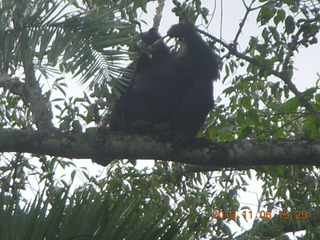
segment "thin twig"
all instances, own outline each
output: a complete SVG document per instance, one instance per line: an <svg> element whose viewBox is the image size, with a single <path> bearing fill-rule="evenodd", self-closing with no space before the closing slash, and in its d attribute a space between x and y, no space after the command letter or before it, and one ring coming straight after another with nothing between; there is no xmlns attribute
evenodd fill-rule
<svg viewBox="0 0 320 240"><path fill-rule="evenodd" d="M310 103L304 98L302 94L293 83L287 72L280 72L272 69L262 63L261 62L246 55L237 51L233 44L229 44L217 38L212 35L205 32L201 30L199 30L199 32L212 39L216 42L217 42L226 48L227 48L230 54L244 60L261 69L270 75L273 75L281 79L286 83L289 88L291 92L293 92L299 101L301 105L305 107L307 111L309 111L312 116L320 123L320 114L318 111L314 110Z"/></svg>
<svg viewBox="0 0 320 240"><path fill-rule="evenodd" d="M242 20L239 25L239 28L233 41L234 47L238 46L237 45L238 39L242 31L245 24L245 22L246 22L250 12L252 11L251 8L252 5L254 1L251 2L250 6L247 6L243 0L243 2L244 6L245 4L246 12L243 19Z"/></svg>

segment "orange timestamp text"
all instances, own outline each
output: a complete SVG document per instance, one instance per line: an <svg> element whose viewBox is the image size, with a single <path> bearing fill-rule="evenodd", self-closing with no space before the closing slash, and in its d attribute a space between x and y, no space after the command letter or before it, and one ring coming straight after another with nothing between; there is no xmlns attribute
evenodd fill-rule
<svg viewBox="0 0 320 240"><path fill-rule="evenodd" d="M270 219L274 217L276 215L278 215L280 219L293 219L291 218L298 219L307 219L309 216L307 212L308 211L297 211L291 212L284 210L285 211L280 211L275 214L272 213L272 211L268 211L262 210L254 214L254 212L250 210L245 210L240 212L229 210L230 211L215 210L211 212L213 213L212 218L213 219L222 219L233 220L240 217L241 216L245 219Z"/></svg>

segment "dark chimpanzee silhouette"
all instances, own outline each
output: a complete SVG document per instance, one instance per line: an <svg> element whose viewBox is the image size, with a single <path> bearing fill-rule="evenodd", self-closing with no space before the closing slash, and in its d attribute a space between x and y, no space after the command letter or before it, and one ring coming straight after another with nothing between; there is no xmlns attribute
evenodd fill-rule
<svg viewBox="0 0 320 240"><path fill-rule="evenodd" d="M179 53L171 52L161 38L158 32L153 28L148 31L141 34L141 39L144 44L152 47L148 53L142 53L135 63L135 70L132 76L130 84L127 90L122 95L114 107L111 112L110 125L111 130L128 133L148 134L152 133L172 139L189 139L195 137L198 131L203 124L208 113L211 109L213 105L213 85L212 81L218 77L218 66L216 58L209 46L205 43L199 34L195 26L190 23L181 23L172 26L168 32L168 37L178 38L184 45L182 49Z"/></svg>

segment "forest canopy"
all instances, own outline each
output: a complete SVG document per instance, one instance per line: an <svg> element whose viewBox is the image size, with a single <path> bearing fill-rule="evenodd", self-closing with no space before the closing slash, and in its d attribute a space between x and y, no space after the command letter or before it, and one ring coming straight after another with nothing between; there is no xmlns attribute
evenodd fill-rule
<svg viewBox="0 0 320 240"><path fill-rule="evenodd" d="M115 0L51 1L13 1L5 0L0 3L0 133L1 162L0 167L0 219L6 219L6 223L0 225L0 239L23 239L23 233L28 232L24 239L68 239L84 236L88 239L129 239L187 239L288 239L294 233L301 230L302 239L319 239L319 161L320 153L319 130L320 123L319 58L320 2L313 0L270 0L216 1L208 2L196 0L168 1ZM130 134L115 132L102 125L128 83L123 76L131 73L126 66L141 56L137 46L141 32L154 27L164 35L173 24L186 21L195 24L201 37L218 57L220 76L214 83L214 105L197 136L199 143L192 146L178 146L156 135ZM179 42L165 36L164 41L173 52L179 48ZM74 218L80 214L93 221L78 220L78 225L73 225ZM253 191L254 206L243 200L245 196L252 196L249 191ZM94 159L83 167L81 159ZM9 230L18 225L15 235ZM238 213L239 218L231 218L232 213Z"/></svg>

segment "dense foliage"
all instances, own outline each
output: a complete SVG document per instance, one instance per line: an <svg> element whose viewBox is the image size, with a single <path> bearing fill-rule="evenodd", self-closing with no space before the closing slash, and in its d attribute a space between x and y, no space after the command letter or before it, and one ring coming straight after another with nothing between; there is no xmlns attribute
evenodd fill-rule
<svg viewBox="0 0 320 240"><path fill-rule="evenodd" d="M216 98L215 106L199 136L221 143L243 140L279 140L279 145L289 140L304 139L308 141L319 139L320 111L319 70L311 68L319 57L320 3L315 0L245 0L236 4L240 8L234 11L234 5L229 2L215 1L207 6L199 0L190 0L166 2L167 6L162 11L159 6L154 17L151 12L165 1L120 0L108 1L95 0L71 1L64 0L54 1L2 0L0 4L0 123L1 129L54 130L64 133L79 135L90 127L96 127L119 96L118 88L123 85L119 77L123 74L127 61L138 56L133 47L137 40L138 25L152 18L165 25L166 16L174 14L177 21L187 19L199 26L201 33L215 52L220 56L221 79L216 83L216 92L223 88ZM265 166L252 169L220 169L208 172L193 167L170 162L155 161L149 166L134 160L116 160L104 168L91 164L81 167L76 160L27 153L2 153L0 168L0 239L243 239L289 239L287 233L303 230L300 239L316 239L320 238L319 187L319 169L305 162L306 166ZM240 20L232 18L237 28L230 28L222 22L229 22L232 17L222 14L231 10L241 15ZM309 53L298 66L300 56L304 52ZM6 139L0 138L0 147L6 146ZM237 213L240 218L233 218L231 213ZM96 173L89 172L93 168L98 168ZM254 27L254 35L247 30ZM247 220L240 214L246 212Z"/></svg>

